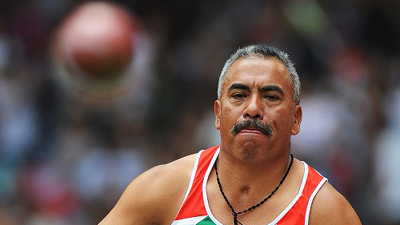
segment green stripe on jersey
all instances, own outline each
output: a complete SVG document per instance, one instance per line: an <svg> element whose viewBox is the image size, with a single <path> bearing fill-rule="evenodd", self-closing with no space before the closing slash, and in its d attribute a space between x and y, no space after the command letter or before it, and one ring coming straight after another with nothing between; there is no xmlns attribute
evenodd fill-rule
<svg viewBox="0 0 400 225"><path fill-rule="evenodd" d="M215 225L215 224L208 215L206 218L202 220L198 223L195 225Z"/></svg>

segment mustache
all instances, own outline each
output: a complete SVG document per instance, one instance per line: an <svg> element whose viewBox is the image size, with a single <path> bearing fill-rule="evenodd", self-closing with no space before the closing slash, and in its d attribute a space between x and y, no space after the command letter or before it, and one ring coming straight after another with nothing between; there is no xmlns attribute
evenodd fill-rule
<svg viewBox="0 0 400 225"><path fill-rule="evenodd" d="M231 133L234 135L238 134L238 133L244 129L251 127L253 127L260 131L264 134L270 136L273 134L273 130L271 125L270 124L255 120L244 120L234 125L231 130Z"/></svg>

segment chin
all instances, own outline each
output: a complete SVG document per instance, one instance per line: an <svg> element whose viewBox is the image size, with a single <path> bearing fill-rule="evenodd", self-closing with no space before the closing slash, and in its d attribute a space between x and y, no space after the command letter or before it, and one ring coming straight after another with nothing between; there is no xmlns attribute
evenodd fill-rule
<svg viewBox="0 0 400 225"><path fill-rule="evenodd" d="M256 161L263 160L265 157L266 149L261 146L266 146L266 144L264 143L255 142L251 141L247 141L239 146L237 149L238 149L238 158L239 158L244 161L249 162L253 162L255 163Z"/></svg>
<svg viewBox="0 0 400 225"><path fill-rule="evenodd" d="M258 144L254 143L245 143L242 148L242 152L244 160L254 160L259 159L263 151Z"/></svg>
<svg viewBox="0 0 400 225"><path fill-rule="evenodd" d="M246 162L255 162L260 160L262 161L268 153L268 143L265 141L258 140L254 139L250 140L249 139L243 140L237 139L237 140L229 144L228 144L221 142L221 148L226 151L228 155L230 155L238 160Z"/></svg>

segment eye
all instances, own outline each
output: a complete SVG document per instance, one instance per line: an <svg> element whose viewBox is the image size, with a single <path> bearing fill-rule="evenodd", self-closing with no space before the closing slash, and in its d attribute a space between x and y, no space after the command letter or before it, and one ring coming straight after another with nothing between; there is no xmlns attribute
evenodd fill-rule
<svg viewBox="0 0 400 225"><path fill-rule="evenodd" d="M280 100L280 97L276 95L272 94L268 94L264 96L264 99L271 101L275 101Z"/></svg>
<svg viewBox="0 0 400 225"><path fill-rule="evenodd" d="M246 98L246 95L243 93L234 93L233 95L232 93L232 98L237 99L241 99Z"/></svg>

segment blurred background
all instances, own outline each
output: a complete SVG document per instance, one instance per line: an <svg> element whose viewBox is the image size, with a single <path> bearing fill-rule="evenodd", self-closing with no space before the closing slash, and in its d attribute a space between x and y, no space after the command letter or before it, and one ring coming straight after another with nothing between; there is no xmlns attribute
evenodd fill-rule
<svg viewBox="0 0 400 225"><path fill-rule="evenodd" d="M242 1L126 0L114 1L133 15L137 29L133 34L134 55L122 81L93 88L88 80L75 85L65 85L71 77L63 73L52 48L54 34L67 15L84 1L70 0L16 0L0 2L0 225L38 225L97 224L113 207L127 185L139 174L155 165L167 162L219 143L219 134L214 127L213 103L215 99L219 74L226 59L240 46L257 43L264 43L278 47L287 52L295 63L302 82L303 119L301 133L292 139L292 150L296 157L307 162L321 172L351 202L364 224L400 224L400 76L400 0L250 0Z"/></svg>

